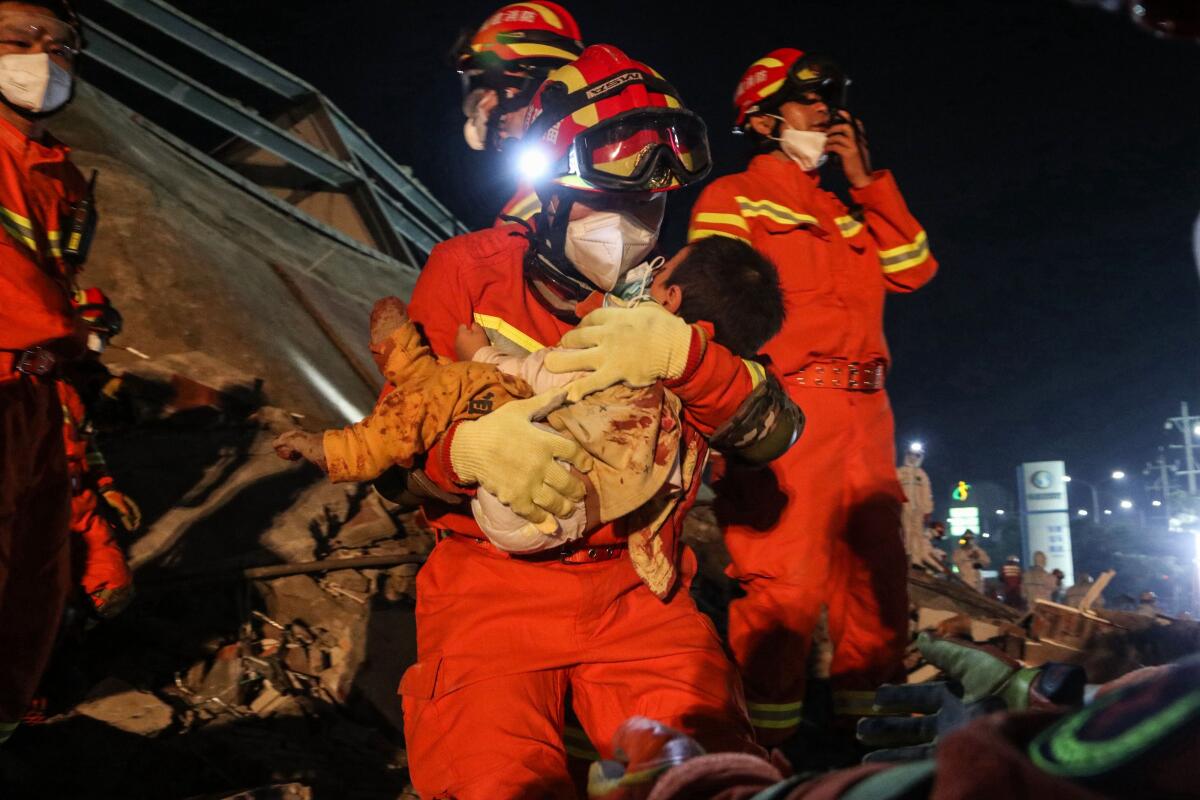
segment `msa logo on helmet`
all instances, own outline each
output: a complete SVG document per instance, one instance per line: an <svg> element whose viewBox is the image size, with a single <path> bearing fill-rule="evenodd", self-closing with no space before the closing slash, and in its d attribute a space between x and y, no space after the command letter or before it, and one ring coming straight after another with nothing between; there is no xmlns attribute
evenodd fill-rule
<svg viewBox="0 0 1200 800"><path fill-rule="evenodd" d="M623 85L630 82L644 80L643 74L639 71L628 71L612 78L600 85L587 90L585 97L590 100L600 95L606 94Z"/></svg>

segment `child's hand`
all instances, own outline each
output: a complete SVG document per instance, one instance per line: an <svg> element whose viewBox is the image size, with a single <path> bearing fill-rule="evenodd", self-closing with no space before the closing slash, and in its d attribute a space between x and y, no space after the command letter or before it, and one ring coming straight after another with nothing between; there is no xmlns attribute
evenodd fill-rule
<svg viewBox="0 0 1200 800"><path fill-rule="evenodd" d="M470 361L479 350L490 345L490 341L484 329L478 323L473 323L469 326L460 324L456 333L455 344L456 357L458 361Z"/></svg>
<svg viewBox="0 0 1200 800"><path fill-rule="evenodd" d="M328 472L323 445L323 434L306 432L301 430L292 430L279 435L273 442L273 446L277 455L285 460L296 461L303 459L317 465L323 472Z"/></svg>
<svg viewBox="0 0 1200 800"><path fill-rule="evenodd" d="M408 320L405 303L399 297L389 296L376 301L370 316L370 329L371 339L370 348L373 358L382 370L387 362L393 346L389 336Z"/></svg>

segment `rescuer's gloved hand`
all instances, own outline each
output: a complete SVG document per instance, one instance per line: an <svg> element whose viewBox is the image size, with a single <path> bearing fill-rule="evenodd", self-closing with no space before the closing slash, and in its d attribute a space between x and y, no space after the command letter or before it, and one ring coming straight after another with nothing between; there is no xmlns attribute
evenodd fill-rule
<svg viewBox="0 0 1200 800"><path fill-rule="evenodd" d="M902 685L882 685L876 693L875 710L892 716L869 717L859 720L857 731L858 740L868 746L890 748L869 754L863 761L893 761L928 757L936 745L937 739L971 719L996 711L1081 704L1086 677L1082 668L1063 664L1047 664L1039 668L1025 668L1017 661L995 648L960 640L934 638L923 632L918 639L918 648L927 661L940 669L950 681Z"/></svg>
<svg viewBox="0 0 1200 800"><path fill-rule="evenodd" d="M567 400L574 402L587 395L622 381L633 387L648 386L660 379L680 378L686 367L692 339L692 327L657 304L648 302L629 308L608 307L591 311L576 328L564 335L558 346L571 351L557 350L548 354L545 360L545 369L557 373L588 371L592 373L567 385Z"/></svg>
<svg viewBox="0 0 1200 800"><path fill-rule="evenodd" d="M89 597L96 615L103 619L111 619L117 616L129 606L135 594L133 583L122 586L102 589L90 593Z"/></svg>
<svg viewBox="0 0 1200 800"><path fill-rule="evenodd" d="M478 419L460 423L455 429L450 444L450 460L453 470L463 482L479 484L520 515L536 525L548 520L547 512L566 519L574 511L574 503L584 498L585 490L583 482L568 472L557 460L568 462L584 473L592 468L592 459L574 440L537 427L531 421L542 418L563 403L564 395L561 390L505 404L497 410Z"/></svg>
<svg viewBox="0 0 1200 800"><path fill-rule="evenodd" d="M589 800L639 800L648 796L659 776L670 768L691 758L705 754L703 748L689 736L646 717L635 716L623 722L614 735L612 743L616 759L593 762L589 769L587 789Z"/></svg>
<svg viewBox="0 0 1200 800"><path fill-rule="evenodd" d="M135 531L141 526L142 516L139 506L128 495L115 489L107 489L102 491L102 496L108 506L114 510L119 517L122 527L129 532Z"/></svg>

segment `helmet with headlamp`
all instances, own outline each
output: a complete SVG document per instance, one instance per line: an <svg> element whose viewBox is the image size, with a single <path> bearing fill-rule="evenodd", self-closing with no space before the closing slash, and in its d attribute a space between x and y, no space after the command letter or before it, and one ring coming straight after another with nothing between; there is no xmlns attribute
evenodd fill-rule
<svg viewBox="0 0 1200 800"><path fill-rule="evenodd" d="M88 345L89 349L95 352L102 352L108 341L120 333L123 325L122 316L105 293L97 287L90 287L83 289L76 289L71 295L71 303L77 314L89 330Z"/></svg>
<svg viewBox="0 0 1200 800"><path fill-rule="evenodd" d="M536 186L550 184L570 189L595 192L662 192L680 188L703 179L712 168L705 124L697 115L685 108L677 91L657 72L608 44L589 47L577 61L553 71L535 95L526 113L526 128L518 164L526 168L524 176Z"/></svg>
<svg viewBox="0 0 1200 800"><path fill-rule="evenodd" d="M517 164L542 200L543 211L537 220L531 253L535 270L568 297L580 298L594 290L617 291L629 272L649 255L657 241L665 200L663 193L703 180L711 165L704 121L684 107L678 92L656 71L608 44L588 47L579 59L552 72L529 104ZM589 206L589 213L572 219L571 208L576 203Z"/></svg>
<svg viewBox="0 0 1200 800"><path fill-rule="evenodd" d="M472 149L498 149L500 141L500 120L505 115L525 108L549 72L557 67L574 60L583 50L579 25L562 6L552 2L532 2L506 5L494 13L474 32L465 32L453 48L451 59L462 80L464 114L467 118L464 133ZM494 105L489 109L482 107L489 95L494 95Z"/></svg>
<svg viewBox="0 0 1200 800"><path fill-rule="evenodd" d="M53 113L70 101L73 91L73 73L75 60L82 47L80 20L67 0L33 0L26 4L45 11L7 10L0 11L0 94L5 104L25 115L43 115Z"/></svg>

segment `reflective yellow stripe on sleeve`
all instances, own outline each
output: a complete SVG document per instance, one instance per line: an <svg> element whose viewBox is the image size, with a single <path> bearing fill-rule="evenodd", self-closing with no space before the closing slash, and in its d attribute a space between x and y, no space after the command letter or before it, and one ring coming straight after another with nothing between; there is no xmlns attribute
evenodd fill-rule
<svg viewBox="0 0 1200 800"><path fill-rule="evenodd" d="M744 231L749 231L749 225L741 215L737 214L701 212L697 214L693 221L700 223L714 223L727 225L738 228Z"/></svg>
<svg viewBox="0 0 1200 800"><path fill-rule="evenodd" d="M884 273L890 274L902 271L919 265L930 257L930 251L925 232L922 230L911 243L879 252L880 262Z"/></svg>
<svg viewBox="0 0 1200 800"><path fill-rule="evenodd" d="M752 725L760 729L782 729L798 727L802 720L803 702L798 702L779 704L757 703L747 702L747 708Z"/></svg>
<svg viewBox="0 0 1200 800"><path fill-rule="evenodd" d="M783 225L818 224L817 218L768 200L753 200L744 196L736 196L735 200L743 217L762 216Z"/></svg>
<svg viewBox="0 0 1200 800"><path fill-rule="evenodd" d="M542 344L505 321L498 317L476 313L472 316L477 323L486 330L492 331L530 354L544 348Z"/></svg>
<svg viewBox="0 0 1200 800"><path fill-rule="evenodd" d="M31 221L27 218L0 205L0 225L19 242L24 244L36 253L38 249Z"/></svg>
<svg viewBox="0 0 1200 800"><path fill-rule="evenodd" d="M758 387L766 378L766 372L764 367L757 362L750 360L742 359L743 363L751 377L752 385L752 390Z"/></svg>
<svg viewBox="0 0 1200 800"><path fill-rule="evenodd" d="M719 236L739 240L748 244L752 244L748 238L724 231L711 229L694 229L689 232L687 239L689 244L701 239L713 236Z"/></svg>
<svg viewBox="0 0 1200 800"><path fill-rule="evenodd" d="M851 216L842 216L835 219L836 224L844 238L852 238L862 231L864 227L858 220Z"/></svg>
<svg viewBox="0 0 1200 800"><path fill-rule="evenodd" d="M834 690L833 695L833 711L835 715L860 717L865 716L872 716L887 715L886 713L877 709L875 705L875 692L868 691Z"/></svg>

